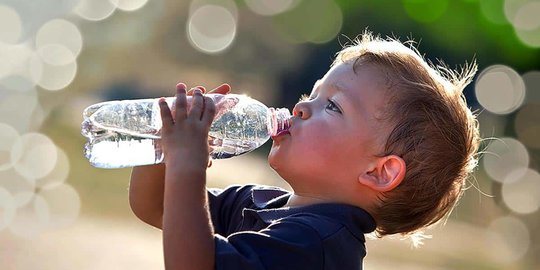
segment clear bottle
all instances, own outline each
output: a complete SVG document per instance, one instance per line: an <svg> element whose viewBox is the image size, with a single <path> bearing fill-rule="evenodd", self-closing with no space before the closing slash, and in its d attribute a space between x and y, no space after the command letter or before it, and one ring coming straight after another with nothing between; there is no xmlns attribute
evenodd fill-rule
<svg viewBox="0 0 540 270"><path fill-rule="evenodd" d="M164 157L160 141L160 132L162 124L158 99L140 99L136 100L111 101L94 104L84 110L81 132L88 140L85 146L85 155L93 166L101 168L120 168L161 163ZM213 149L210 154L211 158L218 159L233 157L254 150L266 142L270 137L288 129L290 125L291 116L289 110L285 108L276 109L269 108L260 102L244 95L230 94L225 95L217 94L205 94L212 98L216 105L216 113L209 132L209 144ZM175 97L165 98L170 108L174 108ZM188 108L192 97L188 96Z"/></svg>

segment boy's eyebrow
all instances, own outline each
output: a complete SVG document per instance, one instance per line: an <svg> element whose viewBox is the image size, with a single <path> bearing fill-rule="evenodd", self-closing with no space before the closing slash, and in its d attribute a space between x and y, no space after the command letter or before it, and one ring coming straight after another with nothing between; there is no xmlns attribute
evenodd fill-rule
<svg viewBox="0 0 540 270"><path fill-rule="evenodd" d="M347 90L345 90L346 88L342 86L339 82L335 82L331 84L331 87L337 91L338 92L340 92L346 96L348 96L348 94L349 94Z"/></svg>
<svg viewBox="0 0 540 270"><path fill-rule="evenodd" d="M351 92L339 82L334 82L330 84L330 87L334 89L335 92L340 93L345 97L344 99L340 100L340 104L346 107L343 109L349 109L349 107L353 110L357 111L358 112L357 110L363 110L362 106L355 106L353 102L353 97L351 96Z"/></svg>

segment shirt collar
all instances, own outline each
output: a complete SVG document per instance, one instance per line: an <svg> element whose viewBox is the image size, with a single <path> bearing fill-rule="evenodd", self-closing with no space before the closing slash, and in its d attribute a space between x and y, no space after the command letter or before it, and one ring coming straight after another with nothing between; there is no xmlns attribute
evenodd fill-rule
<svg viewBox="0 0 540 270"><path fill-rule="evenodd" d="M291 194L287 191L279 188L270 188L266 187L263 189L252 189L252 199L254 204L257 209L253 209L264 222L269 224L276 220L292 215L302 213L313 213L328 217L344 225L357 237L363 238L363 234L371 233L376 229L376 223L372 216L365 210L351 205L335 203L328 203L318 204L296 207L283 207L286 203Z"/></svg>

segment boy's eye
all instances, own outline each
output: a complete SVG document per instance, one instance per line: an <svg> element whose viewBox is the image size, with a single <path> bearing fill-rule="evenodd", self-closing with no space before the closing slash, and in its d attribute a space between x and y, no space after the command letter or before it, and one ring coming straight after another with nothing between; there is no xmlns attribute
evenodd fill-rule
<svg viewBox="0 0 540 270"><path fill-rule="evenodd" d="M342 113L340 109L332 100L328 99L328 103L325 108L326 109L340 113Z"/></svg>

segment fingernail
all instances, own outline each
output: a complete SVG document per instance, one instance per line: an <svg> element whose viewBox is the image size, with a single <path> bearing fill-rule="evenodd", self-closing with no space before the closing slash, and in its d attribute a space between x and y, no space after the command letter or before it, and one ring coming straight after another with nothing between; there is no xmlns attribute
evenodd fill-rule
<svg viewBox="0 0 540 270"><path fill-rule="evenodd" d="M164 97L160 98L158 102L159 106L166 106L167 104L164 98L162 98Z"/></svg>
<svg viewBox="0 0 540 270"><path fill-rule="evenodd" d="M179 89L184 89L184 90L188 87L183 83L178 83L176 86L177 91Z"/></svg>

